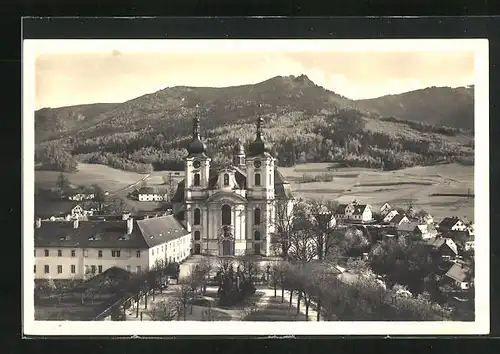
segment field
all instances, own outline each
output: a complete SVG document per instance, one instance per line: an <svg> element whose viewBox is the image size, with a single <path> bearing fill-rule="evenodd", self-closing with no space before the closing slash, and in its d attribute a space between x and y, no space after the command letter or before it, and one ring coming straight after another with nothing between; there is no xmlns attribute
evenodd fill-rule
<svg viewBox="0 0 500 354"><path fill-rule="evenodd" d="M312 163L279 169L285 178L290 182L297 195L309 198L333 199L342 202L349 202L355 199L362 203L371 204L376 209L386 202L405 208L411 202L418 208L424 209L438 219L447 216L466 216L470 219L474 220L474 198L455 196L430 196L434 194L461 194L474 193L474 166L463 166L456 164L451 164L423 167L414 167L396 171L381 171L363 168L344 168L330 169L331 163ZM150 187L164 183L163 178L168 176L169 171L154 172L150 174L141 174L117 170L103 165L79 164L78 172L66 174L71 182L76 185L97 183L113 194L126 196L134 186L139 186L144 179ZM54 187L59 173L51 171L35 171L35 183L37 187ZM161 207L163 203L128 201L132 207L142 210L153 210ZM328 175L332 180L328 182L314 182L300 183L304 176L313 177L318 175ZM183 177L182 173L172 172L173 182L177 182Z"/></svg>
<svg viewBox="0 0 500 354"><path fill-rule="evenodd" d="M396 171L381 171L362 168L339 168L335 170L328 169L332 164L324 163L315 163L280 169L285 178L290 182L298 195L308 198L316 198L333 199L343 203L350 202L355 199L359 202L369 204L376 208L387 202L396 206L407 207L411 201L417 209L423 209L429 212L438 220L446 216L466 216L470 219L474 220L474 199L460 196L431 196L431 194L449 193L460 194L474 193L474 166L463 166L456 164L450 164L422 167L418 166ZM318 182L300 183L304 175L309 176L322 175L327 174L334 179L330 182Z"/></svg>

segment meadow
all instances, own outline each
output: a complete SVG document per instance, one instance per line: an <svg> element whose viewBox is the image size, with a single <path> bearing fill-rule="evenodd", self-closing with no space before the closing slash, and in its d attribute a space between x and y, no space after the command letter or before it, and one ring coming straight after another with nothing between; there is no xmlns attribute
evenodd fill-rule
<svg viewBox="0 0 500 354"><path fill-rule="evenodd" d="M474 220L474 198L455 196L430 196L434 194L459 194L474 193L474 167L455 164L447 164L431 166L418 166L395 171L385 171L363 168L332 168L332 163L309 163L280 169L281 173L291 184L297 195L308 198L334 199L342 203L350 202L355 199L362 203L370 204L376 209L386 202L403 208L408 206L410 202L418 209L423 209L429 212L437 219L454 215ZM102 165L79 163L77 172L66 174L73 185L99 184L106 190L121 196L126 196L134 186L140 186L144 178L148 186L162 185L170 171L156 171L150 174L142 174L118 170ZM45 188L54 187L59 173L51 171L35 171L35 186ZM161 203L129 201L135 207L144 210L152 210L161 207ZM178 182L183 176L182 172L172 171L173 182ZM314 176L320 176L323 181L314 181ZM324 176L328 177L326 182Z"/></svg>

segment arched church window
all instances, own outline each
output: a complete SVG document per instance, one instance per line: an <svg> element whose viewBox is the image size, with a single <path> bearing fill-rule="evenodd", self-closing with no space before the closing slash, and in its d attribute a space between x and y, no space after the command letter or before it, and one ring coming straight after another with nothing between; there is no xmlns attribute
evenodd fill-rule
<svg viewBox="0 0 500 354"><path fill-rule="evenodd" d="M195 173L194 176L194 186L200 186L200 175L199 173Z"/></svg>
<svg viewBox="0 0 500 354"><path fill-rule="evenodd" d="M261 210L258 208L254 210L254 225L260 225L261 221Z"/></svg>
<svg viewBox="0 0 500 354"><path fill-rule="evenodd" d="M194 234L194 240L198 241L199 239L200 241L200 231L195 231Z"/></svg>
<svg viewBox="0 0 500 354"><path fill-rule="evenodd" d="M231 225L231 208L229 205L225 204L226 205L223 205L221 210L222 216L222 225Z"/></svg>
<svg viewBox="0 0 500 354"><path fill-rule="evenodd" d="M200 225L201 221L201 212L199 208L195 208L197 209L194 209L194 220L193 224L196 225Z"/></svg>
<svg viewBox="0 0 500 354"><path fill-rule="evenodd" d="M224 175L224 179L223 183L224 181L224 186L229 186L229 176L226 172Z"/></svg>
<svg viewBox="0 0 500 354"><path fill-rule="evenodd" d="M261 184L261 177L260 173L256 173L254 177L255 181L255 183L253 183L257 186L260 186Z"/></svg>
<svg viewBox="0 0 500 354"><path fill-rule="evenodd" d="M256 241L260 241L261 239L261 235L260 231L255 231L254 234L254 240Z"/></svg>

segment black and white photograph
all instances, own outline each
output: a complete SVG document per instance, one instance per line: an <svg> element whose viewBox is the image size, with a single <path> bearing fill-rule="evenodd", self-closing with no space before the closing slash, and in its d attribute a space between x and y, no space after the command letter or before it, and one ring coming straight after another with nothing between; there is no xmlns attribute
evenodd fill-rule
<svg viewBox="0 0 500 354"><path fill-rule="evenodd" d="M489 333L488 41L483 39L313 40L41 40L23 41L23 320L26 334L190 335L409 334L485 334Z"/></svg>

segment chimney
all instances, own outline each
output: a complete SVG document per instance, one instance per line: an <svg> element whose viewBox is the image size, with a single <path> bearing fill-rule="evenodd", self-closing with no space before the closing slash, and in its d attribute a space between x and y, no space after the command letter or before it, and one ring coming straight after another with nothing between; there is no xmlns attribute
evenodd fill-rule
<svg viewBox="0 0 500 354"><path fill-rule="evenodd" d="M127 234L131 234L133 230L133 218L130 218L130 217L126 220L127 222Z"/></svg>
<svg viewBox="0 0 500 354"><path fill-rule="evenodd" d="M37 217L36 220L36 228L40 228L41 226L42 221L40 217Z"/></svg>
<svg viewBox="0 0 500 354"><path fill-rule="evenodd" d="M79 225L79 221L80 220L76 219L73 221L73 225L74 229L77 229Z"/></svg>

